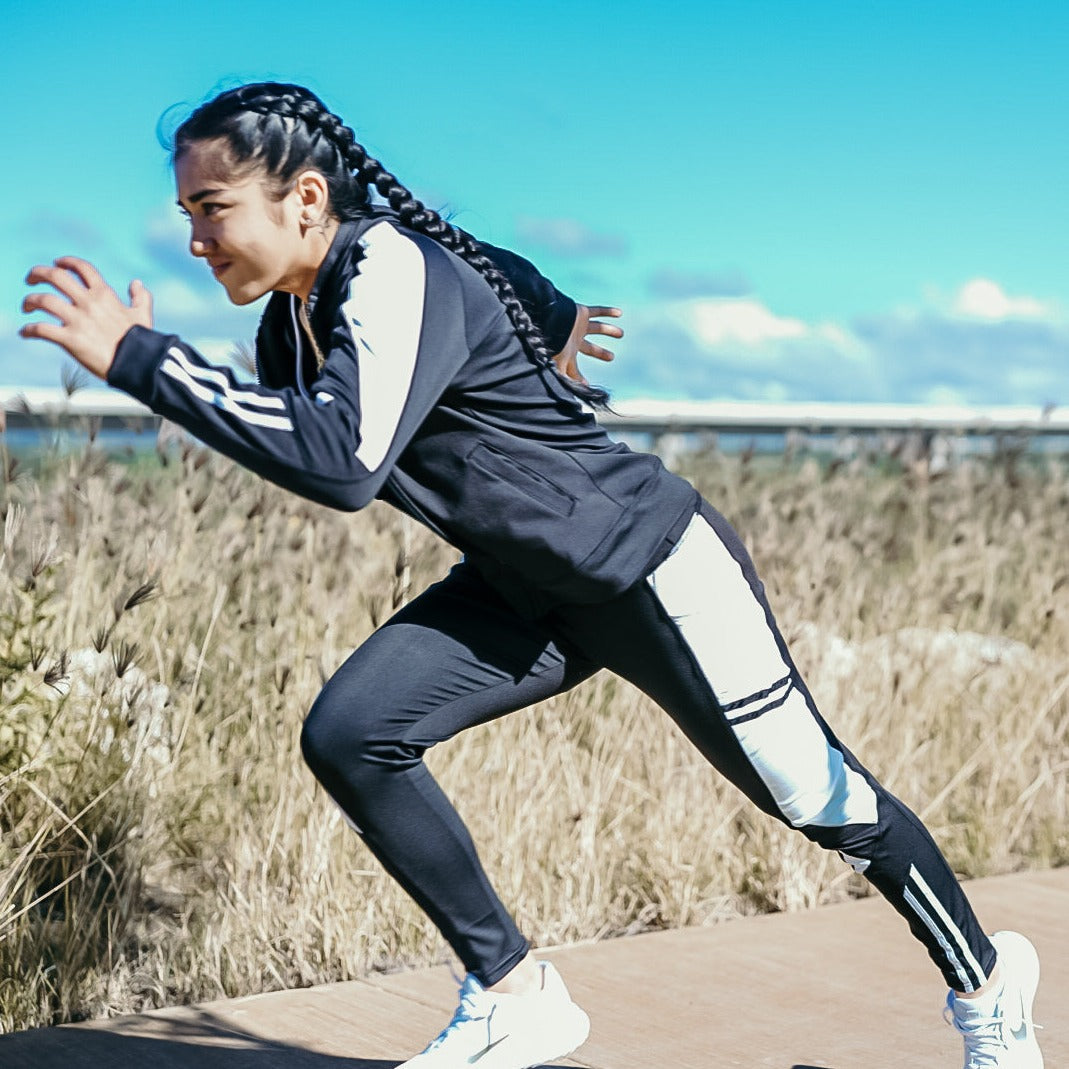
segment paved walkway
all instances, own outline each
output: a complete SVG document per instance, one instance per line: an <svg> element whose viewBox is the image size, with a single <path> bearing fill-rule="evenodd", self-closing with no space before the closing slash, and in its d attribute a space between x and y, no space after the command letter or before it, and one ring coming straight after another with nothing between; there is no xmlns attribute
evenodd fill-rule
<svg viewBox="0 0 1069 1069"><path fill-rule="evenodd" d="M941 1019L943 988L923 951L916 952L903 920L876 898L796 914L757 917L706 928L659 933L550 951L578 1002L590 1010L592 1037L569 1064L600 1069L713 1069L764 1067L779 1069L958 1069L962 1063L959 1038ZM433 968L357 981L0 1037L1 1069L86 1069L104 1066L175 1069L390 1069L443 1028L454 1007L455 991L446 968ZM977 880L969 885L970 896L986 926L1022 930L1037 944L1044 972L1035 1010L1048 1069L1069 1064L1069 870ZM882 990L878 997L865 992L871 982Z"/></svg>

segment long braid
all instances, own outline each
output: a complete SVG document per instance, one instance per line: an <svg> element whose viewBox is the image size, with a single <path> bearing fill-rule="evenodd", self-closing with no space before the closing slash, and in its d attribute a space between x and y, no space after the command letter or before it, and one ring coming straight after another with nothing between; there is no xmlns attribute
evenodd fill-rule
<svg viewBox="0 0 1069 1069"><path fill-rule="evenodd" d="M538 328L515 293L508 279L467 232L445 220L440 214L425 205L378 161L369 155L352 130L324 107L319 120L319 128L337 147L360 189L368 190L372 185L397 213L403 225L432 238L461 257L484 277L503 305L518 336L537 363L557 374L557 368ZM589 403L603 407L609 402L606 390L563 379L570 389Z"/></svg>
<svg viewBox="0 0 1069 1069"><path fill-rule="evenodd" d="M302 166L312 165L322 170L330 188L332 210L342 219L359 217L371 207L371 188L375 189L397 214L402 225L430 237L462 258L485 278L504 307L522 344L535 362L553 373L570 391L593 407L605 408L609 395L603 388L581 383L560 374L539 330L505 276L470 235L425 205L359 143L354 133L311 92L297 85L262 83L244 86L220 95L193 114L176 134L176 157L184 145L211 135L203 132L214 125L216 137L225 131L218 129L230 117L237 120L241 112L256 116L256 139L260 147L250 145L240 155L241 159L260 158L271 175L288 184ZM236 152L236 120L228 139ZM298 144L303 129L307 145ZM283 130L274 129L281 119ZM212 108L214 115L203 114Z"/></svg>

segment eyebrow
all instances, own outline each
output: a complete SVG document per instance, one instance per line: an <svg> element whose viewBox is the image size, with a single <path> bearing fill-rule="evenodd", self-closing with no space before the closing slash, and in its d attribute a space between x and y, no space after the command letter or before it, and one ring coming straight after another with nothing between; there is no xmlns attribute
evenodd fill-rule
<svg viewBox="0 0 1069 1069"><path fill-rule="evenodd" d="M188 198L190 204L195 204L209 196L216 195L223 192L223 190L217 189L205 189L199 191ZM179 207L183 206L183 200L179 199L175 201Z"/></svg>

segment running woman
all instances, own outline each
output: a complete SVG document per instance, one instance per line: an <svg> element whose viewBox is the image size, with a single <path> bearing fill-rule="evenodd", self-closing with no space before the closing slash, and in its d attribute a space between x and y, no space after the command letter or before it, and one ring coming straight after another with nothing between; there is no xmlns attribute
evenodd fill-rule
<svg viewBox="0 0 1069 1069"><path fill-rule="evenodd" d="M191 222L190 252L206 261L232 302L243 305L270 293L257 336L258 384L242 384L175 336L153 330L150 293L135 280L126 304L87 262L68 256L30 270L23 310L50 316L24 325L21 335L57 343L91 371L260 475L326 506L355 511L380 498L427 525L464 554L462 562L396 614L344 663L313 704L300 739L308 765L380 861L436 924L467 970L454 1018L409 1069L521 1069L567 1054L584 1042L590 1025L552 965L538 961L484 874L470 835L424 765L424 751L462 730L555 695L605 667L632 681L667 711L707 759L765 811L849 862L900 912L949 985L948 1016L965 1039L965 1069L1041 1069L1030 1012L1039 972L1035 949L1017 933L984 934L959 884L920 820L876 781L826 725L787 650L747 551L723 517L655 458L609 440L590 409L606 400L574 367L576 351L608 357L589 337L621 332L561 295L524 260L480 244L418 201L311 92L295 85L259 83L224 92L195 110L176 132L172 149L179 205Z"/></svg>

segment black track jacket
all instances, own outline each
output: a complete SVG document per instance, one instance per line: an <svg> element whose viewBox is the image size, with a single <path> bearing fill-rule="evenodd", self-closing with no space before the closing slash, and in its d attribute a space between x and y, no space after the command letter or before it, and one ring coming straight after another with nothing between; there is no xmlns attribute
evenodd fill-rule
<svg viewBox="0 0 1069 1069"><path fill-rule="evenodd" d="M556 604L606 601L640 580L667 555L698 504L695 489L667 471L656 457L613 443L553 370L539 366L528 356L499 300L479 273L434 240L403 228L391 214L384 212L340 225L305 308L324 363L320 369L301 321L299 297L275 292L265 308L257 338L258 384L241 384L228 369L211 365L179 338L140 327L131 328L120 343L106 380L259 475L326 506L353 511L380 497L423 523L457 548L525 616L538 616ZM553 345L562 346L574 321L575 307L521 257L486 246Z"/></svg>

